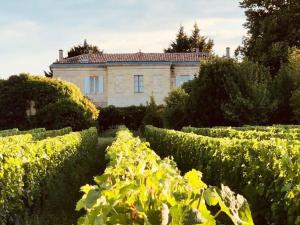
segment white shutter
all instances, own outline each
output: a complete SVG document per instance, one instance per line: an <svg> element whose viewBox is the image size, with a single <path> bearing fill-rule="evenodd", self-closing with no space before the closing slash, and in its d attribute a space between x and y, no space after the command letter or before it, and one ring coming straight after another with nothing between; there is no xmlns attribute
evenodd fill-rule
<svg viewBox="0 0 300 225"><path fill-rule="evenodd" d="M103 94L104 90L104 82L103 75L100 75L98 79L99 83L99 93L102 94Z"/></svg>
<svg viewBox="0 0 300 225"><path fill-rule="evenodd" d="M90 77L85 77L84 80L84 94L86 95L90 94Z"/></svg>

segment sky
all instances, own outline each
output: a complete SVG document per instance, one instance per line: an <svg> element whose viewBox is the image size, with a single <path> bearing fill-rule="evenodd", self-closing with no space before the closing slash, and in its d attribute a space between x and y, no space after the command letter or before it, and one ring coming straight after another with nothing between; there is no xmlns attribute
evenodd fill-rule
<svg viewBox="0 0 300 225"><path fill-rule="evenodd" d="M231 47L231 54L241 43L246 31L243 27L245 20L244 11L239 7L239 0L105 0L12 0L8 1L0 0L0 78L6 78L11 75L26 72L37 75L48 69L50 64L58 58L58 50L63 49L65 55L72 46L80 44L86 39L88 43L99 46L106 53L132 53L140 51L147 52L163 52L163 49L168 47L171 41L175 39L180 25L184 26L186 32L190 34L193 24L197 22L202 34L212 38L215 44L214 52L219 55L224 55L226 46Z"/></svg>

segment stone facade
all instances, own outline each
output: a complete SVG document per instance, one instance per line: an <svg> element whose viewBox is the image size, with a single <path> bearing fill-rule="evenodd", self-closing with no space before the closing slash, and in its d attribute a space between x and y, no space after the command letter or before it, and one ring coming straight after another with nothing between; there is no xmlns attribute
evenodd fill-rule
<svg viewBox="0 0 300 225"><path fill-rule="evenodd" d="M183 75L187 78L193 78L199 71L200 65L200 61L192 62L158 62L120 61L110 63L55 63L51 65L54 77L56 77L73 83L79 87L83 93L97 105L102 106L113 105L122 107L123 106L146 104L152 94L157 104L164 104L164 99L172 89L178 86L178 78ZM95 92L87 91L86 82L89 77L98 77L96 85L92 80L92 90L95 86L95 89L100 90ZM135 82L135 75L140 75L143 81ZM141 84L142 91L137 92L135 89ZM87 86L91 86L90 82Z"/></svg>

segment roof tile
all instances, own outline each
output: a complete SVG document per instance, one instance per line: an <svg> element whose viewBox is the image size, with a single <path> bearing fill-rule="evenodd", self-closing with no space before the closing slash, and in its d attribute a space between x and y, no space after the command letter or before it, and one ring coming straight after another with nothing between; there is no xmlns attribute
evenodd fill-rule
<svg viewBox="0 0 300 225"><path fill-rule="evenodd" d="M109 54L85 54L69 58L65 58L61 61L54 62L57 64L83 64L87 63L92 64L104 63L115 62L196 62L204 59L208 59L212 56L206 53L145 53L140 52L136 53L131 53Z"/></svg>

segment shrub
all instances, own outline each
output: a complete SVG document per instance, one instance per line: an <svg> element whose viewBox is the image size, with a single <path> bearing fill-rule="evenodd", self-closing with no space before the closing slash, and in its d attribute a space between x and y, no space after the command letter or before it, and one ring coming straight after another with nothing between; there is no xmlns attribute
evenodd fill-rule
<svg viewBox="0 0 300 225"><path fill-rule="evenodd" d="M27 74L21 74L18 76L12 76L7 80L0 82L0 105L6 105L0 108L0 127L4 129L9 128L13 128L28 129L36 127L41 127L41 123L45 120L51 120L42 114L46 114L45 109L50 103L53 109L55 104L57 103L55 113L60 115L70 110L70 119L66 113L64 120L69 121L74 117L74 113L84 114L82 115L76 115L75 119L81 119L81 122L75 121L80 124L87 124L84 128L88 127L91 123L91 121L95 121L98 115L98 111L92 103L82 95L78 87L68 82L67 82L53 78L49 78L36 76L31 76ZM33 116L28 116L25 111L30 108L34 101L34 107L39 117ZM57 128L62 128L66 125L58 121L54 121L50 128L54 127ZM74 130L79 130L83 128L83 126L78 127L71 125Z"/></svg>
<svg viewBox="0 0 300 225"><path fill-rule="evenodd" d="M205 174L204 180L214 185L220 183L228 184L236 191L246 196L253 210L255 218L263 217L266 221L262 224L299 224L300 214L300 190L299 186L300 180L300 166L299 168L300 147L299 143L285 139L262 140L250 139L240 139L218 138L207 137L199 135L171 130L161 129L147 126L145 130L145 138L149 141L152 148L162 157L169 156L173 157L181 171L185 172L193 168L198 169Z"/></svg>
<svg viewBox="0 0 300 225"><path fill-rule="evenodd" d="M124 125L130 129L134 130L138 130L142 123L143 119L145 115L146 107L141 105L142 106L135 106L121 107L109 106L101 109L101 111L100 115L98 119L98 122L100 130L106 130L111 127L115 127L119 125Z"/></svg>
<svg viewBox="0 0 300 225"><path fill-rule="evenodd" d="M67 99L63 99L58 101L54 103L50 103L42 109L38 111L36 117L39 122L39 126L42 126L48 129L57 129L68 126L72 127L75 131L85 129L95 124L90 113L91 112L87 112L82 105L75 105L72 101Z"/></svg>
<svg viewBox="0 0 300 225"><path fill-rule="evenodd" d="M145 113L145 115L142 122L142 127L144 128L145 125L153 125L158 127L162 127L163 125L162 112L162 108L160 108L156 105L155 100L153 96L151 96L149 102L147 102Z"/></svg>
<svg viewBox="0 0 300 225"><path fill-rule="evenodd" d="M246 200L242 196L234 194L229 188L222 185L221 189L214 187L209 187L201 180L202 175L199 171L193 170L188 172L182 177L173 161L167 158L162 160L149 148L147 143L141 142L139 138L134 138L132 134L125 130L118 133L116 141L107 149L107 157L110 159L109 164L103 175L94 178L97 185L85 185L81 189L84 194L81 199L77 204L76 209L79 210L83 209L86 211L85 215L78 220L78 224L138 224L142 225L147 224L160 225L193 224L220 224L220 221L226 219L236 225L241 224L249 225L253 224L249 207ZM215 207L215 211L210 208Z"/></svg>
<svg viewBox="0 0 300 225"><path fill-rule="evenodd" d="M186 103L188 99L188 95L184 90L184 89L179 88L174 90L169 93L168 97L165 98L165 106L163 114L164 122L165 127L176 129L181 129L187 122L187 115L185 111L186 105Z"/></svg>

